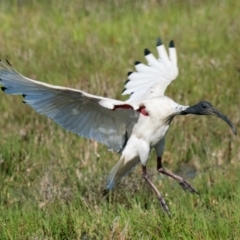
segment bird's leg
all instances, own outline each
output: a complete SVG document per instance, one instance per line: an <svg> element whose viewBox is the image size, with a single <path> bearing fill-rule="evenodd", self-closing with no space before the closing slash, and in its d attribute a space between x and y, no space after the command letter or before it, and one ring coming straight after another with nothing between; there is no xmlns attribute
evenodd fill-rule
<svg viewBox="0 0 240 240"><path fill-rule="evenodd" d="M167 213L170 218L171 214L169 208L161 194L155 186L150 179L148 173L147 175L146 166L142 166L142 176L151 187L156 194L160 203L161 207L163 210L163 211L167 212Z"/></svg>
<svg viewBox="0 0 240 240"><path fill-rule="evenodd" d="M184 190L188 190L192 193L200 194L199 193L199 192L194 189L185 179L177 175L170 172L162 166L162 164L161 157L157 157L157 170L161 173L166 175L176 180L181 185Z"/></svg>

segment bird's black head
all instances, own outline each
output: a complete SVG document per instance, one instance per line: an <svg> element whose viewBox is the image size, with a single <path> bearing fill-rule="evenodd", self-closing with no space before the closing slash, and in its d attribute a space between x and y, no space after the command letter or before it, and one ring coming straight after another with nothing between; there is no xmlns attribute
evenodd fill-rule
<svg viewBox="0 0 240 240"><path fill-rule="evenodd" d="M226 122L230 127L232 130L234 134L236 134L236 130L231 121L223 114L213 107L211 103L206 101L201 101L195 105L189 107L180 113L182 115L190 114L201 115L213 115L220 118Z"/></svg>
<svg viewBox="0 0 240 240"><path fill-rule="evenodd" d="M212 115L214 111L215 110L210 102L205 101L201 101L195 105L189 107L184 111L180 114L188 114L205 115Z"/></svg>

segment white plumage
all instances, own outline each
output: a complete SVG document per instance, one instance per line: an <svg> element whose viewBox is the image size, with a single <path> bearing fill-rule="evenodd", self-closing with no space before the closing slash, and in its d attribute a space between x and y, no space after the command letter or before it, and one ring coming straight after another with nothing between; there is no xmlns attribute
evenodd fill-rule
<svg viewBox="0 0 240 240"><path fill-rule="evenodd" d="M79 90L55 86L30 79L25 77L20 74L9 65L1 61L0 76L0 82L4 87L4 92L8 94L22 94L24 97L24 102L34 108L38 113L47 115L50 119L51 118L64 128L87 138L94 139L107 145L111 149L117 152L121 150L125 141L127 130L130 135L133 124L138 120L139 113L135 111L119 108L113 111L113 108L119 105L124 105L125 102L115 100L92 95ZM128 105L133 109L135 107Z"/></svg>
<svg viewBox="0 0 240 240"><path fill-rule="evenodd" d="M144 52L148 65L139 62L135 62L135 67L137 71L129 74L128 79L125 85L125 88L122 94L131 94L131 95L127 102L133 104L140 104L143 99L155 97L163 96L165 91L167 87L178 75L177 58L176 49L174 48L173 41L170 42L169 53L169 58L164 46L158 38L157 43L157 49L159 56L157 60L147 48Z"/></svg>
<svg viewBox="0 0 240 240"><path fill-rule="evenodd" d="M192 192L198 193L190 184L180 177L169 172L162 167L161 159L164 148L164 138L171 122L174 116L178 115L193 114L214 115L219 117L226 121L235 134L235 130L229 119L212 107L210 103L203 101L191 107L179 105L172 100L164 95L166 88L178 75L177 58L176 50L172 41L170 42L169 53L169 57L160 39L157 39L157 49L159 56L157 60L148 49L145 49L145 55L148 65L138 62L135 63L136 72L129 73L123 94L131 94L130 98L126 101L120 101L89 94L83 91L51 85L30 79L25 77L16 71L11 65L1 61L0 66L0 83L4 92L8 94L21 94L24 98L24 102L34 108L38 113L43 114L52 119L64 128L86 138L94 139L106 145L111 149L122 154L120 159L111 171L107 180L107 189L112 189L118 181L139 163L142 163L143 176L158 196L162 208L169 214L169 209L163 198L149 178L146 171L146 166L151 148L154 148L157 155L157 165L158 171L171 177L177 180L182 187Z"/></svg>

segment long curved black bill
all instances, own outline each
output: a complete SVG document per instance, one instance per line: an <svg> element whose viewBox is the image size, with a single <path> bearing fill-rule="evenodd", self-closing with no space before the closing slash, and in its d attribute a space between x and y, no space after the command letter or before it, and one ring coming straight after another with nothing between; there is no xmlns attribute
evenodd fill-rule
<svg viewBox="0 0 240 240"><path fill-rule="evenodd" d="M214 108L213 115L220 118L228 124L231 129L233 133L234 134L236 135L237 133L235 128L231 121L223 114L217 110L215 109Z"/></svg>

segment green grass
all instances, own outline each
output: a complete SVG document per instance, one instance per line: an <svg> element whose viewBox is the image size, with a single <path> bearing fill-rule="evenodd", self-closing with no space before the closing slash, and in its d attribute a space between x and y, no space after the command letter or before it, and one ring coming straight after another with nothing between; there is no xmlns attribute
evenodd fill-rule
<svg viewBox="0 0 240 240"><path fill-rule="evenodd" d="M140 167L119 183L106 199L102 195L107 175L111 168L119 158L117 154L108 152L105 146L84 139L64 130L48 119L35 113L32 109L21 102L21 97L0 95L0 239L238 239L240 235L240 189L239 136L234 137L225 123L213 117L183 116L176 117L168 133L164 156L164 163L166 167L186 177L195 176L188 180L201 192L200 196L184 193L177 183L157 173L154 153L149 161L148 170L155 184L163 194L173 213L172 220L163 214L154 193L150 190L142 178ZM194 104L203 99L209 101L232 120L238 131L240 124L239 99L240 75L240 46L239 42L240 30L240 2L235 0L221 1L93 1L18 1L1 1L0 16L1 27L0 42L1 59L7 58L16 69L26 76L57 85L78 88L93 94L122 99L121 93L127 72L134 69L133 64L136 60L144 61L143 50L146 46L156 54L155 43L156 37L161 36L166 45L173 38L177 47L180 72L178 79L168 88L166 94L177 102L184 105Z"/></svg>

